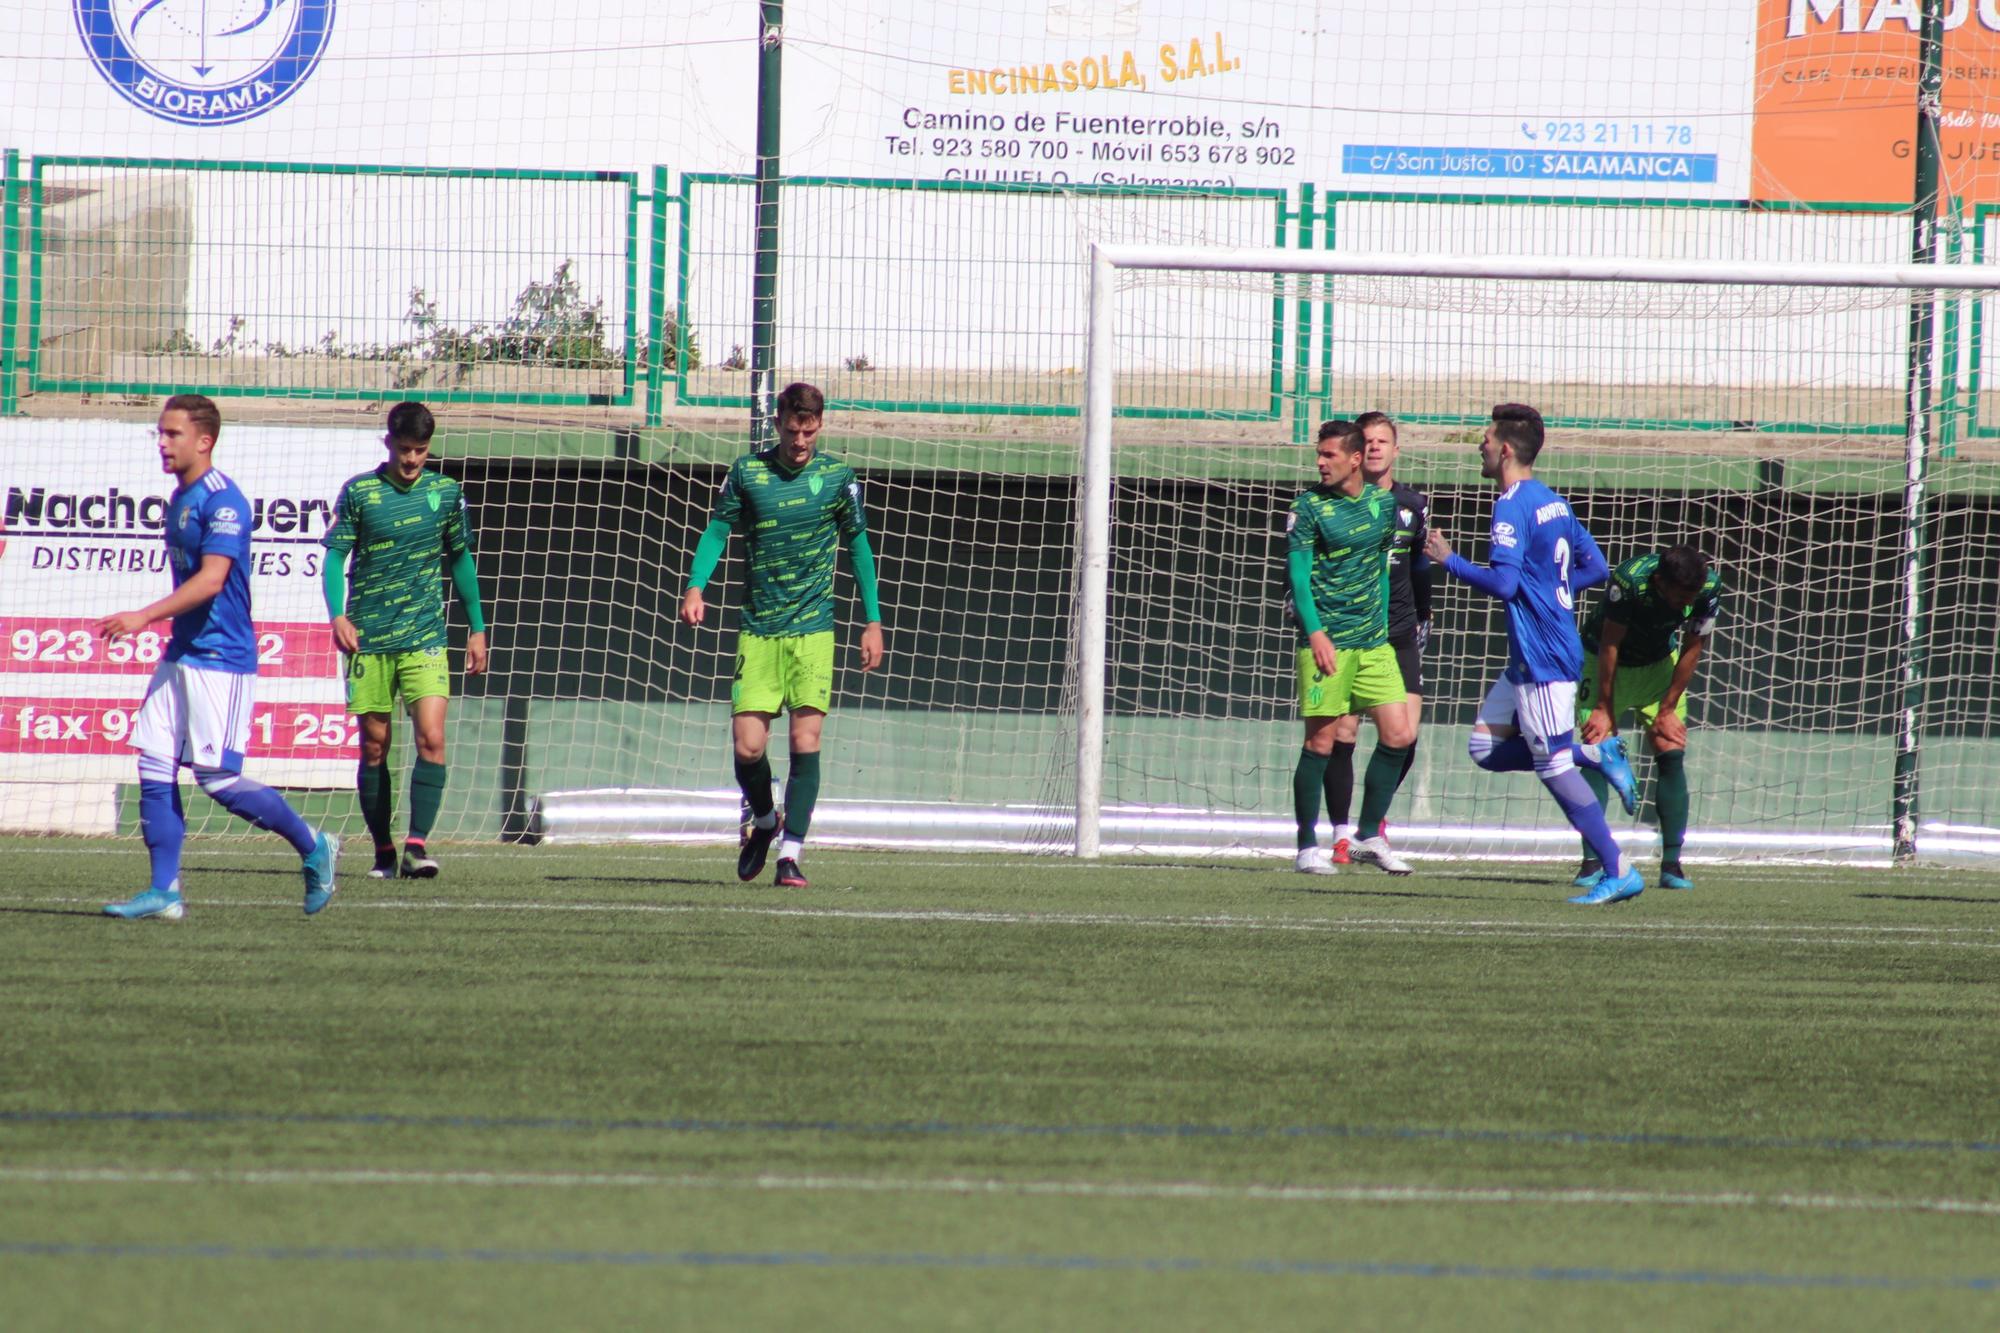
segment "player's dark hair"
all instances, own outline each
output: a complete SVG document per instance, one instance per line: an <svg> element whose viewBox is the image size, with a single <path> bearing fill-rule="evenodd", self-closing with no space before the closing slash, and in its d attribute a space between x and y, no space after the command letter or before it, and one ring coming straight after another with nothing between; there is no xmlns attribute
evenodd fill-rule
<svg viewBox="0 0 2000 1333"><path fill-rule="evenodd" d="M1379 411L1368 411L1356 418L1353 424L1359 430L1363 432L1376 425L1386 425L1390 430L1393 438L1399 439L1399 432L1395 421L1386 413Z"/></svg>
<svg viewBox="0 0 2000 1333"><path fill-rule="evenodd" d="M1344 419L1331 419L1324 422L1319 426L1316 441L1322 441L1343 435L1353 428L1355 423Z"/></svg>
<svg viewBox="0 0 2000 1333"><path fill-rule="evenodd" d="M387 415L386 432L393 439L417 443L428 443L434 435L436 422L431 412L422 402L404 401L394 406Z"/></svg>
<svg viewBox="0 0 2000 1333"><path fill-rule="evenodd" d="M1704 554L1691 545L1682 544L1669 548L1661 553L1658 572L1677 588L1698 590L1705 584L1709 571L1709 563Z"/></svg>
<svg viewBox="0 0 2000 1333"><path fill-rule="evenodd" d="M794 382L780 391L775 404L776 418L780 423L793 416L823 417L825 410L825 397L822 391L812 384L801 382Z"/></svg>
<svg viewBox="0 0 2000 1333"><path fill-rule="evenodd" d="M1524 467L1532 466L1544 443L1545 428L1542 416L1537 409L1525 404L1507 403L1494 406L1491 415L1495 438L1511 447L1516 461Z"/></svg>
<svg viewBox="0 0 2000 1333"><path fill-rule="evenodd" d="M1345 429L1337 436L1342 453L1354 454L1362 452L1365 445L1364 433L1357 423L1345 423Z"/></svg>
<svg viewBox="0 0 2000 1333"><path fill-rule="evenodd" d="M209 397L194 392L171 395L163 405L162 412L179 410L186 413L198 432L215 440L219 439L222 422L219 406Z"/></svg>

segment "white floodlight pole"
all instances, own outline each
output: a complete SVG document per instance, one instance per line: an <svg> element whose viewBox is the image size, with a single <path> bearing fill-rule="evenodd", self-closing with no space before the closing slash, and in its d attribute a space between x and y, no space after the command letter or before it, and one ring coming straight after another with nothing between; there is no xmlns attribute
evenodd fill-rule
<svg viewBox="0 0 2000 1333"><path fill-rule="evenodd" d="M1109 548L1112 503L1113 319L1116 271L1099 246L1093 246L1089 295L1079 515L1077 634L1077 749L1075 855L1092 859L1100 853L1100 821L1103 791Z"/></svg>

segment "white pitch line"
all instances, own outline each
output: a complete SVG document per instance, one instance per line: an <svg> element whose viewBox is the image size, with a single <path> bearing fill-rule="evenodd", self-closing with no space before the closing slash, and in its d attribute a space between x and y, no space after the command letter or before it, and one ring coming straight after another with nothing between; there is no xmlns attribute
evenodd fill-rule
<svg viewBox="0 0 2000 1333"><path fill-rule="evenodd" d="M1070 869L1109 872L1198 874L1212 870L1290 876L1289 853L1249 850L1236 854L1216 854L1206 862L1162 859L1078 861L1066 854L979 853L920 860L908 852L823 847L822 852L844 865L934 869ZM1828 871L1872 872L1891 885L1907 874L1933 885L1941 881L1969 888L1993 886L2000 869L1989 865L1940 865L1905 871L1884 865L1784 859L1734 861L1693 856L1689 866L1755 879L1758 889L1770 886L1826 887ZM592 863L631 866L733 864L733 847L719 841L693 857L690 847L661 845L567 844L544 851L445 845L452 862L506 863L560 875L559 865L570 856L583 855ZM1488 877L1497 870L1575 865L1575 858L1569 854L1502 859L1430 853L1411 854L1426 864L1425 877L1447 881ZM241 848L191 847L187 861L197 867L209 861L269 861L295 869L295 856L282 848L263 847L246 834ZM135 856L138 850L127 838L116 845L62 846L61 856ZM1543 881L1551 890L1567 883L1567 877L1552 875ZM109 838L91 838L91 844L109 843ZM1522 885L1531 888L1535 881L1523 878ZM717 887L730 883L719 874Z"/></svg>
<svg viewBox="0 0 2000 1333"><path fill-rule="evenodd" d="M1333 1186L1220 1185L1201 1182L1143 1182L759 1175L739 1177L656 1173L538 1173L323 1169L218 1170L213 1169L47 1168L0 1168L0 1183L152 1185L450 1187L552 1189L692 1189L753 1192L801 1192L1053 1197L1221 1202L1330 1203L1647 1207L1925 1213L2000 1217L2000 1202L1972 1199L1735 1192L1707 1193L1569 1188L1461 1188L1379 1185Z"/></svg>
<svg viewBox="0 0 2000 1333"><path fill-rule="evenodd" d="M370 911L686 915L708 914L912 924L1091 927L1541 940L1673 942L1727 944L1747 941L1844 947L1899 944L2000 951L2000 928L1736 923L1589 922L1536 924L1488 919L1461 921L1383 918L1336 920L1271 919L1223 915L1181 916L906 909L763 907L718 903L575 903L442 900L357 900L345 897L334 904L344 912ZM274 899L236 900L196 898L190 901L195 908L296 910L293 903ZM96 897L0 897L2 905L78 905L99 903ZM1988 938L1959 939L1962 934Z"/></svg>

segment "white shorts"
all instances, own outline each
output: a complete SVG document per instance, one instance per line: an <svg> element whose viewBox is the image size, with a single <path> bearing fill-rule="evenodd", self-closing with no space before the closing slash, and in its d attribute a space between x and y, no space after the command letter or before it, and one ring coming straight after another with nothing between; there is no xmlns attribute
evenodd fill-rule
<svg viewBox="0 0 2000 1333"><path fill-rule="evenodd" d="M1489 727L1508 726L1517 729L1527 741L1537 759L1547 759L1552 738L1574 731L1577 684L1573 681L1516 684L1502 676L1489 690L1478 711L1477 721Z"/></svg>
<svg viewBox="0 0 2000 1333"><path fill-rule="evenodd" d="M256 675L205 669L185 661L162 661L156 668L130 734L129 745L142 753L180 764L241 772L249 742Z"/></svg>

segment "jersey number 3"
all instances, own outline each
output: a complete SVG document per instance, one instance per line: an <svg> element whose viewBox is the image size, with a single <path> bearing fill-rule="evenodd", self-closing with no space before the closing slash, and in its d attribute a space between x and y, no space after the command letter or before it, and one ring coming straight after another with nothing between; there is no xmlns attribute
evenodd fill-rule
<svg viewBox="0 0 2000 1333"><path fill-rule="evenodd" d="M1553 554L1557 572L1555 595L1560 605L1567 611L1574 611L1574 601L1570 586L1571 548L1566 538L1557 540Z"/></svg>

